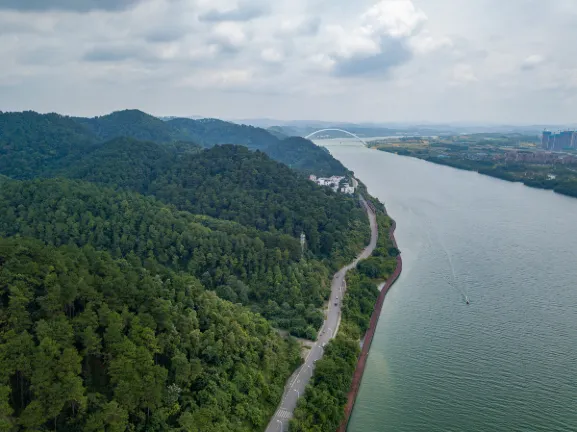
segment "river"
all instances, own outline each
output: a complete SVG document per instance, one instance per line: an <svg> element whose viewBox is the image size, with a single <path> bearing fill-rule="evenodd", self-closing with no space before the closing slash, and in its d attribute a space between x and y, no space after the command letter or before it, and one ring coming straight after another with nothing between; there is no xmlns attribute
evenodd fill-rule
<svg viewBox="0 0 577 432"><path fill-rule="evenodd" d="M370 193L385 203L390 214L397 222L396 237L403 255L403 274L386 298L348 432L446 432L577 431L577 199L419 160L390 154L339 141L316 141L325 146L366 184ZM470 305L465 304L465 296L470 297Z"/></svg>

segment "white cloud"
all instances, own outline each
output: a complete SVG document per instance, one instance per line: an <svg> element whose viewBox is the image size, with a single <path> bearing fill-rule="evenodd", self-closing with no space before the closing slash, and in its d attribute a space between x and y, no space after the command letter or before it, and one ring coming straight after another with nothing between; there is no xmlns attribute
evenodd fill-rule
<svg viewBox="0 0 577 432"><path fill-rule="evenodd" d="M409 39L409 43L412 49L415 53L422 54L428 54L432 53L441 49L449 49L454 46L453 41L448 37L435 37L431 35L429 31L425 30Z"/></svg>
<svg viewBox="0 0 577 432"><path fill-rule="evenodd" d="M475 82L479 81L476 76L472 66L468 64L457 64L453 69L453 75L452 73L453 80L457 83L463 84Z"/></svg>
<svg viewBox="0 0 577 432"><path fill-rule="evenodd" d="M225 46L234 49L241 49L248 41L248 37L245 28L242 24L234 22L221 22L215 26L212 32L213 35L212 40Z"/></svg>
<svg viewBox="0 0 577 432"><path fill-rule="evenodd" d="M284 58L283 54L278 50L273 48L264 48L261 53L261 57L264 61L272 63L276 63L281 62Z"/></svg>
<svg viewBox="0 0 577 432"><path fill-rule="evenodd" d="M32 0L28 3L11 0L0 1L0 110L33 109L92 115L131 105L157 113L188 114L192 112L215 116L313 117L340 120L473 120L498 118L504 121L543 121L570 116L566 103L577 97L577 47L566 42L577 36L574 20L577 10L574 1L500 0L301 0L127 0L120 2L89 0ZM538 98L546 98L550 103L539 108Z"/></svg>
<svg viewBox="0 0 577 432"><path fill-rule="evenodd" d="M386 34L390 36L399 38L412 36L417 30L425 24L427 17L423 11L419 9L409 0L381 0L362 15L361 19L362 23L361 31L370 35L377 35Z"/></svg>
<svg viewBox="0 0 577 432"><path fill-rule="evenodd" d="M529 70L533 69L537 67L545 62L545 58L543 56L536 54L534 54L527 57L523 60L522 65L521 64L522 69Z"/></svg>

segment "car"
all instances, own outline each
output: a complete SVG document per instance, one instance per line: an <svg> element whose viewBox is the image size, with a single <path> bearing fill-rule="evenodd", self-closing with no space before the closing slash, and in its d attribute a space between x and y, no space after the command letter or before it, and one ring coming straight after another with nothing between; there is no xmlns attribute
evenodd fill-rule
<svg viewBox="0 0 577 432"><path fill-rule="evenodd" d="M336 302L335 301L334 306L338 306L338 302Z"/></svg>

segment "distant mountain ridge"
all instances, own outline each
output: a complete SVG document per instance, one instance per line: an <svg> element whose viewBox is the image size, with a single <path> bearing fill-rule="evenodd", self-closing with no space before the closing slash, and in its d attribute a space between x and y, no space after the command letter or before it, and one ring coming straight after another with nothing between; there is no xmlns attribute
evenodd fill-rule
<svg viewBox="0 0 577 432"><path fill-rule="evenodd" d="M469 122L439 123L419 122L406 123L396 122L361 122L357 123L336 121L299 120L287 121L268 119L246 119L234 121L236 122L265 128L272 132L292 136L301 136L305 137L314 132L321 129L336 128L345 130L367 138L390 136L431 136L479 133L509 133L513 132L524 133L538 133L548 127L537 125L526 125L488 124ZM327 132L323 137L336 138L345 137L345 135L335 132ZM552 129L561 129L561 126L548 126Z"/></svg>
<svg viewBox="0 0 577 432"><path fill-rule="evenodd" d="M194 143L206 148L224 144L243 145L252 150L259 150L270 155L274 159L306 174L327 175L345 175L349 171L327 152L310 141L299 141L299 153L288 147L295 142L287 139L286 134L276 133L257 127L237 124L217 119L208 119L174 118L163 120L138 110L123 110L99 117L89 118L64 116L57 114L39 114L32 111L12 113L0 113L0 171L3 166L3 159L9 151L14 164L14 153L19 154L25 161L33 157L37 168L44 164L53 165L62 158L62 154L82 153L93 147L116 138L124 137L159 143ZM16 178L29 178L31 173L14 166L10 175ZM21 166L31 166L28 162ZM33 155L23 154L32 151Z"/></svg>
<svg viewBox="0 0 577 432"><path fill-rule="evenodd" d="M287 140L288 136L276 133L258 127L238 124L212 118L193 119L189 118L169 118L161 119L138 110L125 110L115 112L104 116L91 118L71 117L60 117L65 121L73 121L85 128L83 132L94 141L108 141L115 138L126 137L159 143L164 143L177 141L193 142L207 148L217 145L227 144L242 145L252 150L259 150L270 155L274 159L306 174L329 175L343 175L348 172L344 166L327 152L310 141L299 141L299 154L289 147L295 141Z"/></svg>

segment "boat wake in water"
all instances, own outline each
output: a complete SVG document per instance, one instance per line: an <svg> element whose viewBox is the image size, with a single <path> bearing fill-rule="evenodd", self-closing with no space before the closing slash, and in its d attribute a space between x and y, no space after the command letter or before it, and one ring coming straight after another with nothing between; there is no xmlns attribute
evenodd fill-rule
<svg viewBox="0 0 577 432"><path fill-rule="evenodd" d="M444 245L439 235L436 235L434 230L432 230L429 222L426 232L430 245L434 248L435 243L438 245L447 259L449 266L451 271L450 274L445 274L448 284L459 292L465 304L470 305L470 300L468 294L465 288L459 283L453 262L451 255L448 250ZM430 232L432 232L436 238L436 242L431 238Z"/></svg>

